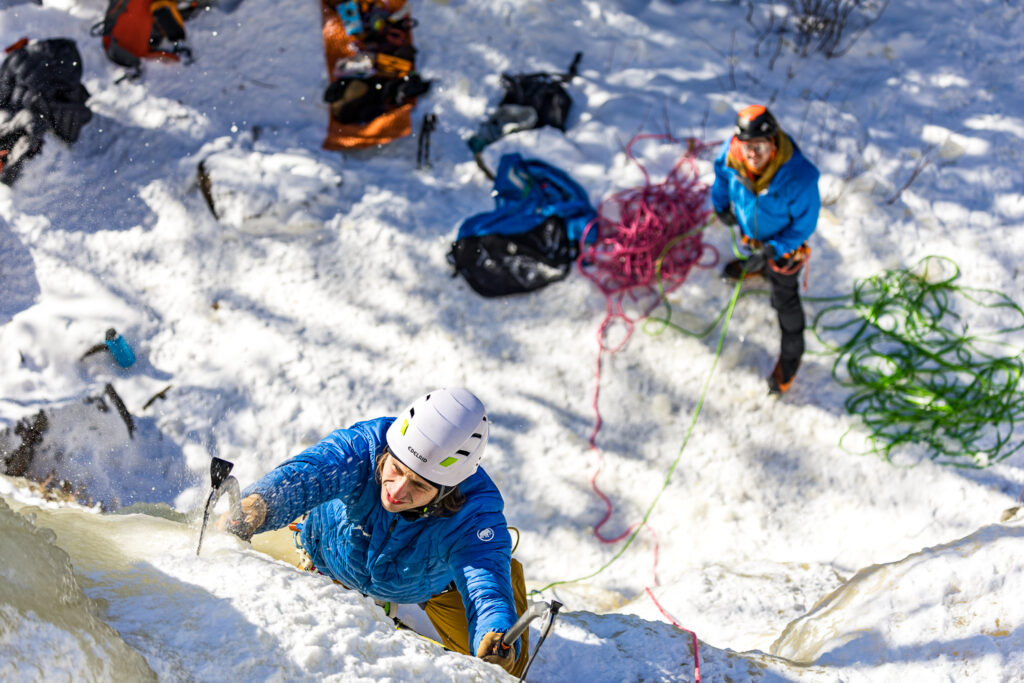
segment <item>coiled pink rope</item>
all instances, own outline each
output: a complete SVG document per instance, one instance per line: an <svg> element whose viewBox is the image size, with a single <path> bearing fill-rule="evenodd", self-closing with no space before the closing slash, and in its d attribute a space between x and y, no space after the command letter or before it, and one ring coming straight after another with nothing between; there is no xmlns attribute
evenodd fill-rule
<svg viewBox="0 0 1024 683"><path fill-rule="evenodd" d="M647 317L660 303L663 297L683 284L692 268L712 268L719 262L718 250L702 241L702 229L710 214L707 198L709 187L700 181L696 161L698 153L718 144L689 140L686 151L661 183L652 185L647 169L633 155L633 146L641 140L650 139L678 142L670 135L638 135L627 145L626 154L640 169L644 177L643 186L618 192L601 202L597 218L585 229L577 262L578 269L601 290L606 300L606 314L597 331L598 349L593 404L595 423L588 442L599 459L590 486L605 504L605 515L593 528L594 535L603 543L616 543L632 533L635 523L616 537L604 537L599 530L613 514L613 504L596 484L602 462L595 440L603 422L598 408L603 352L615 353L625 345L632 334L635 323ZM609 324L618 319L627 327L624 337L615 346L606 346L605 339ZM626 299L636 303L640 313L633 318L622 309ZM589 245L586 238L596 229L596 239ZM655 580L656 584L657 550L655 546ZM661 263L659 284L658 259Z"/></svg>

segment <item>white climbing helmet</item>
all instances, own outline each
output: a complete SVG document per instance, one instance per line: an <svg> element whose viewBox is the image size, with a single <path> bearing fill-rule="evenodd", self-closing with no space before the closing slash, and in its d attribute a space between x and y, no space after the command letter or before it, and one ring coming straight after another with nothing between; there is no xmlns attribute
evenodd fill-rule
<svg viewBox="0 0 1024 683"><path fill-rule="evenodd" d="M416 401L401 413L386 433L386 440L392 454L407 467L433 484L448 487L454 487L477 471L488 437L488 423L483 403L472 393L464 388L446 388L429 393Z"/></svg>

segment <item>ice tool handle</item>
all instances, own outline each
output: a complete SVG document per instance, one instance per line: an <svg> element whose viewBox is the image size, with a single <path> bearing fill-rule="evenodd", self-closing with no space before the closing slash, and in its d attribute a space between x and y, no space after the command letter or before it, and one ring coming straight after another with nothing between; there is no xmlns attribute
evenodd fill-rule
<svg viewBox="0 0 1024 683"><path fill-rule="evenodd" d="M211 483L212 488L204 509L204 514L197 547L197 557L200 553L202 541L209 518L221 496L226 492L229 497L230 512L232 521L242 519L240 488L237 479L229 474L233 467L233 463L213 456L210 469Z"/></svg>
<svg viewBox="0 0 1024 683"><path fill-rule="evenodd" d="M554 619L563 604L553 599L550 603L542 602L533 602L524 612L510 629L504 633L500 645L507 651L526 630L534 619L544 617L540 628L541 636L532 656L528 662L519 679L520 682L525 680L529 667L547 636L553 624Z"/></svg>
<svg viewBox="0 0 1024 683"><path fill-rule="evenodd" d="M508 631L503 634L502 641L502 645L505 649L511 647L515 642L529 626L533 620L542 616L548 611L548 607L547 603L541 602L533 602L524 612Z"/></svg>

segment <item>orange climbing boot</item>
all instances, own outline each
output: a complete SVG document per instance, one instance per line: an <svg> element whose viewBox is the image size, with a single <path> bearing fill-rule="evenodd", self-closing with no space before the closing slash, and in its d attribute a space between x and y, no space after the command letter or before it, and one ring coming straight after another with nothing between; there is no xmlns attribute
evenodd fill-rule
<svg viewBox="0 0 1024 683"><path fill-rule="evenodd" d="M769 394L777 397L786 393L792 384L796 374L795 370L789 378L784 378L781 367L781 360L777 360L772 372L768 378Z"/></svg>

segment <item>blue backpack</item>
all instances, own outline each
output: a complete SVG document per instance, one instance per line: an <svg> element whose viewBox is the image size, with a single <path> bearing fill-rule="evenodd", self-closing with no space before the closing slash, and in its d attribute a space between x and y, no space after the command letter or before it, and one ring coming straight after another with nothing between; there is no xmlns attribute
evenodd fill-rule
<svg viewBox="0 0 1024 683"><path fill-rule="evenodd" d="M578 253L580 240L588 224L597 217L585 191L565 172L542 161L522 158L520 154L506 154L500 159L494 182L495 210L469 217L462 223L448 256L457 276L461 274L475 291L487 297L532 291L567 276ZM597 235L590 231L589 242Z"/></svg>

